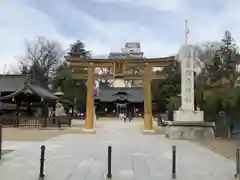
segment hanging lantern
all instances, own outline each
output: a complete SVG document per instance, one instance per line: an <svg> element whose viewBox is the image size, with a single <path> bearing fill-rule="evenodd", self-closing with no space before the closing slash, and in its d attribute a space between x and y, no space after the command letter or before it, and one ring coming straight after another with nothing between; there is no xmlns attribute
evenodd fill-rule
<svg viewBox="0 0 240 180"><path fill-rule="evenodd" d="M13 103L15 100L15 98L13 96L12 99Z"/></svg>
<svg viewBox="0 0 240 180"><path fill-rule="evenodd" d="M60 97L64 95L63 91L62 93L60 88L59 86L57 93L56 91L54 94L54 95Z"/></svg>

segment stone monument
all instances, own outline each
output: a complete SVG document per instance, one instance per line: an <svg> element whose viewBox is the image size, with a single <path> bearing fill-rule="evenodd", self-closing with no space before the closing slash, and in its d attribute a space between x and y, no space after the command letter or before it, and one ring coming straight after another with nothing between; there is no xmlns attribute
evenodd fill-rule
<svg viewBox="0 0 240 180"><path fill-rule="evenodd" d="M194 138L214 138L214 124L210 123L204 122L204 112L199 109L195 110L194 97L194 59L196 56L195 49L193 45L183 45L180 49L177 56L181 63L181 107L178 111L174 111L174 121L169 124L166 129L166 137L173 138L183 139Z"/></svg>
<svg viewBox="0 0 240 180"><path fill-rule="evenodd" d="M58 116L67 116L67 115L62 104L58 102L57 102L56 106L56 110L55 115Z"/></svg>

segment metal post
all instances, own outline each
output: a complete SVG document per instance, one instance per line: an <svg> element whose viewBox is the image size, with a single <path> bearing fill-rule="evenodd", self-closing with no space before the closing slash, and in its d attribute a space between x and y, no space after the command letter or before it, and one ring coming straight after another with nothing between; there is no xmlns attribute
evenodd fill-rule
<svg viewBox="0 0 240 180"><path fill-rule="evenodd" d="M60 117L57 118L58 128L61 128L61 122ZM56 119L55 120L56 122Z"/></svg>
<svg viewBox="0 0 240 180"><path fill-rule="evenodd" d="M2 137L2 124L0 124L0 160L2 157L2 140L3 142Z"/></svg>
<svg viewBox="0 0 240 180"><path fill-rule="evenodd" d="M172 179L176 179L176 146L174 146L176 145L172 146Z"/></svg>
<svg viewBox="0 0 240 180"><path fill-rule="evenodd" d="M96 119L97 121L96 112L96 108L94 104L93 111L93 126L94 130L96 127Z"/></svg>
<svg viewBox="0 0 240 180"><path fill-rule="evenodd" d="M52 111L52 123L55 124L56 122L56 103L58 102L54 102L53 104Z"/></svg>
<svg viewBox="0 0 240 180"><path fill-rule="evenodd" d="M112 179L111 165L111 161L112 147L110 146L108 146L108 168L107 177L108 179Z"/></svg>
<svg viewBox="0 0 240 180"><path fill-rule="evenodd" d="M44 168L45 154L45 150L46 148L43 144L41 147L41 153L40 157L41 155L40 160L40 169L39 178L44 178L45 174L44 176Z"/></svg>
<svg viewBox="0 0 240 180"><path fill-rule="evenodd" d="M239 147L236 151L236 172L235 177L236 179L240 179L240 153L239 155L240 152Z"/></svg>

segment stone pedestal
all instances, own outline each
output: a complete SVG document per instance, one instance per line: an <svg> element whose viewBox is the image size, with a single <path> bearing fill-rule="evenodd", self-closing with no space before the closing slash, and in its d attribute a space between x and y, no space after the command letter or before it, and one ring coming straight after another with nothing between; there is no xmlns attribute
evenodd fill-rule
<svg viewBox="0 0 240 180"><path fill-rule="evenodd" d="M169 123L167 127L166 126L166 130L165 134L167 138L176 139L214 139L214 127L215 127L214 123L204 122L203 119L203 111L188 111L180 110L174 112L174 121Z"/></svg>
<svg viewBox="0 0 240 180"><path fill-rule="evenodd" d="M148 130L144 129L142 130L143 134L155 134L155 132L152 128L152 130Z"/></svg>
<svg viewBox="0 0 240 180"><path fill-rule="evenodd" d="M198 111L182 110L177 110L179 111L174 111L173 117L175 122L203 122L204 120L204 115L203 111Z"/></svg>
<svg viewBox="0 0 240 180"><path fill-rule="evenodd" d="M83 132L85 133L94 134L96 133L95 129L87 129L83 128Z"/></svg>

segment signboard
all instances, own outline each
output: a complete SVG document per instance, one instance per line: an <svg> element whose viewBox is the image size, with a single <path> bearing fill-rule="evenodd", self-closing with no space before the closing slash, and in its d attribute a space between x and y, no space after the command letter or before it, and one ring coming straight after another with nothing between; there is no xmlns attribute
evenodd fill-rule
<svg viewBox="0 0 240 180"><path fill-rule="evenodd" d="M114 75L119 76L123 75L125 71L125 62L121 61L117 62L118 61L114 62Z"/></svg>

